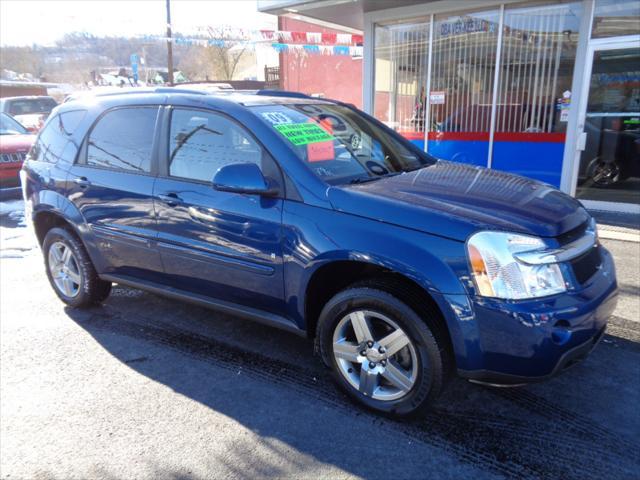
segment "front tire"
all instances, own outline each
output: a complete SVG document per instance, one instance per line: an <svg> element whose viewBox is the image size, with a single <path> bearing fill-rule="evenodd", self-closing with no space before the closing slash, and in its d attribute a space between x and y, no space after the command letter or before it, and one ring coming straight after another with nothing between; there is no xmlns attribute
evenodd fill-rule
<svg viewBox="0 0 640 480"><path fill-rule="evenodd" d="M43 244L43 251L46 270L49 281L58 297L65 303L73 307L80 308L92 306L101 303L108 297L111 290L111 282L106 282L100 279L84 247L78 238L71 232L63 228L51 228L45 237Z"/></svg>
<svg viewBox="0 0 640 480"><path fill-rule="evenodd" d="M330 366L339 385L352 397L369 408L392 415L404 416L424 413L440 394L445 382L445 349L438 341L425 320L406 304L388 292L374 288L356 286L340 292L327 303L320 315L318 332L321 353L326 364Z"/></svg>

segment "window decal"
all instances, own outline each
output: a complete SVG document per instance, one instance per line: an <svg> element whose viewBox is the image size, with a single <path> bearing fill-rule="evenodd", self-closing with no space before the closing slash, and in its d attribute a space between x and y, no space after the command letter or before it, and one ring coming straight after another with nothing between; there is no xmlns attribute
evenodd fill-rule
<svg viewBox="0 0 640 480"><path fill-rule="evenodd" d="M277 124L273 127L293 144L293 145L298 146L321 142L326 142L335 138L318 125L314 123L291 123L287 124Z"/></svg>
<svg viewBox="0 0 640 480"><path fill-rule="evenodd" d="M281 112L273 111L275 112L262 112L261 114L263 118L273 125L280 124L292 123L292 120L288 116Z"/></svg>

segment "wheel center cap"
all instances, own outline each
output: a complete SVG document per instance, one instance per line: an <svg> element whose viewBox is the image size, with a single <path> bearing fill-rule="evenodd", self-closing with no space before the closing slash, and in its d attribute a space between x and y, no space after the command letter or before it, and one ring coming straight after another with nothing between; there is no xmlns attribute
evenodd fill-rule
<svg viewBox="0 0 640 480"><path fill-rule="evenodd" d="M368 361L373 362L378 362L384 358L384 355L380 353L377 349L373 348L368 348L366 351L366 357Z"/></svg>

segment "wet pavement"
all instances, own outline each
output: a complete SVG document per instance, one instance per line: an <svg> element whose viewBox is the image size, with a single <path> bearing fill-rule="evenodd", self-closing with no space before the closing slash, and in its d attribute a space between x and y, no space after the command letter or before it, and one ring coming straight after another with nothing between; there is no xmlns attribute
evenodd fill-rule
<svg viewBox="0 0 640 480"><path fill-rule="evenodd" d="M1 202L0 213L0 478L17 478L395 478L639 478L640 452L638 448L640 385L640 243L603 239L616 258L621 298L604 339L588 359L551 381L518 389L493 389L455 380L427 418L419 421L396 421L377 416L354 405L332 382L328 372L312 354L312 344L294 335L129 288L116 287L104 306L82 311L65 308L48 285L38 247L23 221L20 202Z"/></svg>

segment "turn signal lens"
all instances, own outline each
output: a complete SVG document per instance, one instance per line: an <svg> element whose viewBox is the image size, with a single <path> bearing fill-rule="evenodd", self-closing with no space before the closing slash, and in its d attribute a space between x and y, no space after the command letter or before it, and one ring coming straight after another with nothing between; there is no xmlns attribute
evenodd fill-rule
<svg viewBox="0 0 640 480"><path fill-rule="evenodd" d="M484 296L493 296L493 289L487 273L486 264L485 266L484 260L478 248L472 245L468 245L468 251L472 272L475 282L480 294Z"/></svg>

